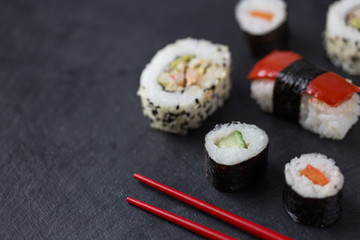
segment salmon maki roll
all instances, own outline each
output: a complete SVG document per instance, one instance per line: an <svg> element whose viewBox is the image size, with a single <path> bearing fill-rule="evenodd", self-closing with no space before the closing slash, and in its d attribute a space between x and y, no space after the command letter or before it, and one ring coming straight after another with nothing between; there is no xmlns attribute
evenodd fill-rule
<svg viewBox="0 0 360 240"><path fill-rule="evenodd" d="M283 199L287 212L295 222L319 227L323 227L333 223L340 217L342 206L342 191L344 183L344 177L333 159L331 159L320 153L302 154L299 158L295 158L285 165L285 179L286 181L283 193Z"/></svg>

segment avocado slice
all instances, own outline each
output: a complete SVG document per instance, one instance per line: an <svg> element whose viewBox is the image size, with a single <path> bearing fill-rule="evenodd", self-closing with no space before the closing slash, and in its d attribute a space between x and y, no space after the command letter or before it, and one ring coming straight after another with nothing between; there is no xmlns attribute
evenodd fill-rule
<svg viewBox="0 0 360 240"><path fill-rule="evenodd" d="M360 18L353 18L350 22L350 24L351 26L360 30Z"/></svg>
<svg viewBox="0 0 360 240"><path fill-rule="evenodd" d="M188 62L195 57L193 56L195 55L188 54L186 55L185 55L181 57L176 58L175 60L170 63L169 68L169 69L173 69L176 68L177 65L181 62Z"/></svg>
<svg viewBox="0 0 360 240"><path fill-rule="evenodd" d="M244 140L242 134L238 131L236 130L226 137L221 139L220 140L216 145L220 148L230 148L234 147L243 148L247 148L247 146Z"/></svg>

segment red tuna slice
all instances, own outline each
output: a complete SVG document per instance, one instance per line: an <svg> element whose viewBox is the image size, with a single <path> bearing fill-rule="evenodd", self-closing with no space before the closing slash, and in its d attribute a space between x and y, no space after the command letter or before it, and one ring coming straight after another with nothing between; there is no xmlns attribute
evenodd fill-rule
<svg viewBox="0 0 360 240"><path fill-rule="evenodd" d="M274 50L259 61L255 65L247 76L249 80L262 79L269 79L275 81L277 76L281 71L292 63L298 60L302 59L302 56L296 53L289 51L284 51Z"/></svg>
<svg viewBox="0 0 360 240"><path fill-rule="evenodd" d="M356 92L360 91L360 87L352 84L342 77L335 73L331 72L327 72L318 76L311 81L305 91L307 93L323 101L332 107L336 107L340 105L345 101L352 97Z"/></svg>

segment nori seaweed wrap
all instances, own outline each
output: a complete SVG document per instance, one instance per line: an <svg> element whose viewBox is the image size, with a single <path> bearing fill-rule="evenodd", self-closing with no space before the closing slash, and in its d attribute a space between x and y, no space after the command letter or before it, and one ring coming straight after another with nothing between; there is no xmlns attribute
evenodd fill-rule
<svg viewBox="0 0 360 240"><path fill-rule="evenodd" d="M246 39L247 43L251 50L253 54L257 57L262 57L269 53L270 52L275 49L287 49L288 36L287 25L287 21L283 22L279 27L268 33L263 35L254 35L247 32L245 32Z"/></svg>
<svg viewBox="0 0 360 240"><path fill-rule="evenodd" d="M296 121L299 119L300 105L302 95L305 91L311 80L315 78L319 75L326 72L312 65L303 59L294 62L281 71L278 75L274 86L273 99L274 113L280 116Z"/></svg>
<svg viewBox="0 0 360 240"><path fill-rule="evenodd" d="M269 139L265 132L256 126L237 122L228 124L218 125L205 136L205 143L206 155L204 164L206 176L211 184L220 191L229 192L237 191L255 183L264 175L267 164Z"/></svg>

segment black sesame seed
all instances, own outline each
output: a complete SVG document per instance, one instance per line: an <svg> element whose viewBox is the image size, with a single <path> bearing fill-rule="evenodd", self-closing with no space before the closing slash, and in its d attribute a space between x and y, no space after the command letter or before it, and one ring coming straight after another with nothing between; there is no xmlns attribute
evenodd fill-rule
<svg viewBox="0 0 360 240"><path fill-rule="evenodd" d="M158 113L158 111L157 110L153 110L152 113L155 117Z"/></svg>
<svg viewBox="0 0 360 240"><path fill-rule="evenodd" d="M211 88L211 90L215 90L216 86L214 85L212 85Z"/></svg>
<svg viewBox="0 0 360 240"><path fill-rule="evenodd" d="M166 118L168 119L164 119L163 122L170 123L174 121L176 119L172 118Z"/></svg>
<svg viewBox="0 0 360 240"><path fill-rule="evenodd" d="M188 125L188 121L183 121L185 122L181 123L180 128L183 129L187 129L186 125L187 126Z"/></svg>
<svg viewBox="0 0 360 240"><path fill-rule="evenodd" d="M179 109L179 105L177 105L176 108L177 111Z"/></svg>
<svg viewBox="0 0 360 240"><path fill-rule="evenodd" d="M195 101L198 105L199 102L199 99L197 98L196 97Z"/></svg>

